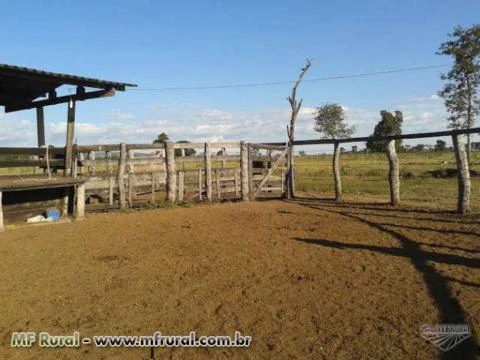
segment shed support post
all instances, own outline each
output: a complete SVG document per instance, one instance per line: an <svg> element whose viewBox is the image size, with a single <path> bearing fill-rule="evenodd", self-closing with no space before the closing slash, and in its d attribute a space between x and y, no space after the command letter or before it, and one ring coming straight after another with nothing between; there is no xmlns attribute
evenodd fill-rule
<svg viewBox="0 0 480 360"><path fill-rule="evenodd" d="M210 143L206 142L204 147L205 167L205 176L206 196L208 201L212 201L212 171L211 158L211 154Z"/></svg>
<svg viewBox="0 0 480 360"><path fill-rule="evenodd" d="M335 185L335 200L337 201L341 201L342 199L342 188L341 177L339 167L340 156L341 152L340 147L340 143L336 141L335 141L334 145L333 164L334 183Z"/></svg>
<svg viewBox="0 0 480 360"><path fill-rule="evenodd" d="M172 203L176 201L176 176L175 157L174 144L170 141L165 143L166 162L167 176L167 200Z"/></svg>
<svg viewBox="0 0 480 360"><path fill-rule="evenodd" d="M389 163L389 181L390 197L390 201L392 206L398 206L400 203L400 191L399 168L399 163L395 147L395 140L389 140L387 144L387 155Z"/></svg>
<svg viewBox="0 0 480 360"><path fill-rule="evenodd" d="M249 163L248 144L244 141L240 141L241 164L241 193L243 201L249 201Z"/></svg>
<svg viewBox="0 0 480 360"><path fill-rule="evenodd" d="M75 100L71 99L68 104L67 128L66 138L65 157L64 175L67 176L71 175L72 161L72 151L74 139L75 115Z"/></svg>
<svg viewBox="0 0 480 360"><path fill-rule="evenodd" d="M37 126L37 131L38 147L42 147L42 146L46 145L45 134L44 115L44 111L43 107L38 107L36 108Z"/></svg>
<svg viewBox="0 0 480 360"><path fill-rule="evenodd" d="M456 134L452 136L454 146L457 169L458 191L457 212L466 215L469 210L470 201L471 183L469 165L467 152L466 147L464 140L464 135L458 135Z"/></svg>

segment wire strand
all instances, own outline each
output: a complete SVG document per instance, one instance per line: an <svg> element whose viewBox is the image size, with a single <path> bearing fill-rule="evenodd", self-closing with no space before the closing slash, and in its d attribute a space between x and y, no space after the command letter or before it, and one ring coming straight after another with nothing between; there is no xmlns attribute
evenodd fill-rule
<svg viewBox="0 0 480 360"><path fill-rule="evenodd" d="M243 88L284 85L296 83L292 80L285 80L283 81L277 81L256 83L236 84L213 85L209 86L183 86L173 87L151 88L129 88L128 91L167 91L190 90L209 90L214 89L237 88ZM360 78L364 77L388 74L418 71L436 69L446 67L450 65L431 65L427 66L423 66L407 68L396 69L381 71L364 73L332 76L309 79L302 80L305 82L314 82L343 79L352 78Z"/></svg>

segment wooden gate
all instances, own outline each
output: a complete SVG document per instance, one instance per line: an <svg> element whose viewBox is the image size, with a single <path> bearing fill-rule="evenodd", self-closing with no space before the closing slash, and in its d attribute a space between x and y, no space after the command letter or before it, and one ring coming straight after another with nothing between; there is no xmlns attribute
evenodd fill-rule
<svg viewBox="0 0 480 360"><path fill-rule="evenodd" d="M253 199L261 197L283 197L286 193L285 178L287 167L287 163L288 147L286 146L259 144L249 144L249 161L250 197Z"/></svg>

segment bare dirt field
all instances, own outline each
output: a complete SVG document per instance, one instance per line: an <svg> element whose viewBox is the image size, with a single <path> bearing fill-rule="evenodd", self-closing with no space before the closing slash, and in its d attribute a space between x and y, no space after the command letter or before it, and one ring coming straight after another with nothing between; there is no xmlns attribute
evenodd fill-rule
<svg viewBox="0 0 480 360"><path fill-rule="evenodd" d="M295 202L275 201L205 205L192 207L91 215L84 221L19 228L0 234L0 359L270 359L475 359L478 354L480 323L480 217L461 218L449 213L408 209L394 210L385 205L359 204L338 205L327 200L301 199ZM157 348L153 353L147 348L96 348L90 344L76 349L10 348L10 338L13 331L47 331L52 334L67 335L76 330L83 336L104 335L149 335L159 330L166 335L182 335L194 330L200 335L232 335L237 330L254 338L251 348ZM468 323L474 332L471 338L445 353L421 337L419 330L423 324Z"/></svg>

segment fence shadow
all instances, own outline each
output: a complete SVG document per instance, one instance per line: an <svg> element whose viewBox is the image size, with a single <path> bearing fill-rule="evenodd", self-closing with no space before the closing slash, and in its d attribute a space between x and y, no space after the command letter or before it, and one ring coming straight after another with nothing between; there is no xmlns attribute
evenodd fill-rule
<svg viewBox="0 0 480 360"><path fill-rule="evenodd" d="M480 348L477 343L475 327L469 321L464 309L448 287L448 281L452 279L443 276L428 262L431 261L474 268L480 268L480 259L474 259L448 254L440 254L420 249L422 244L394 230L387 228L388 224L384 224L362 217L372 215L367 212L363 214L347 212L345 208L351 204L339 205L335 206L337 209L326 206L317 199L313 200L298 199L295 203L317 210L333 213L359 222L381 231L399 241L401 248L395 248L372 245L344 243L325 239L303 238L295 238L294 240L317 246L330 247L343 250L349 249L374 251L392 256L401 256L409 259L417 271L422 275L425 285L439 312L439 323L446 324L452 323L459 324L469 324L472 330L472 336L456 347L442 354L442 359L446 360L461 359L475 360L480 353ZM479 286L475 283L467 283L468 286ZM369 206L365 207L368 211Z"/></svg>

